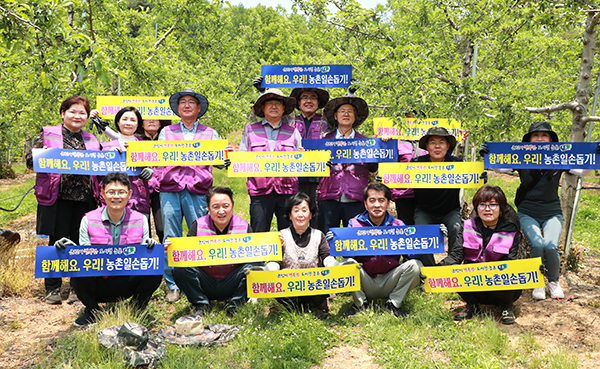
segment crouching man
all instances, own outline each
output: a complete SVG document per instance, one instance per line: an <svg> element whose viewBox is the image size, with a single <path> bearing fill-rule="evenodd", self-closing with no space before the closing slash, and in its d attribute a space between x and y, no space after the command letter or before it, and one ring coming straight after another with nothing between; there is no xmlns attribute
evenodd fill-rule
<svg viewBox="0 0 600 369"><path fill-rule="evenodd" d="M135 245L144 244L151 249L157 242L149 237L148 223L144 215L126 206L132 194L131 184L126 173L110 173L103 178L101 194L107 205L85 214L81 221L79 240L80 245ZM73 322L75 326L82 327L95 321L100 302L114 302L132 297L131 303L135 308L145 309L153 293L160 286L162 275L136 275L132 276L76 277L71 278L71 285L80 300L85 306L84 313ZM67 245L75 245L72 241L66 238L62 238L55 243L56 248L63 248Z"/></svg>
<svg viewBox="0 0 600 369"><path fill-rule="evenodd" d="M245 264L236 264L195 267L177 267L173 269L174 282L179 286L194 308L196 314L202 315L209 307L210 300L217 300L226 301L226 310L229 315L234 314L237 309L247 301L246 276L244 269L248 269L254 266L262 266L264 263L247 263ZM233 214L233 207L234 203L232 190L226 187L211 187L206 194L208 206L208 214L199 218L193 223L188 232L187 237L253 233L250 225L243 219ZM170 244L167 240L166 246Z"/></svg>
<svg viewBox="0 0 600 369"><path fill-rule="evenodd" d="M387 299L385 305L387 310L397 317L403 317L408 314L401 308L401 304L407 292L419 286L420 280L420 268L423 264L418 260L409 260L402 263L400 259L402 255L377 255L373 256L358 256L354 259L349 258L344 260L343 264L352 263L363 263L360 273L361 281L361 290L353 292L354 304L347 309L344 315L353 316L368 307L368 299ZM387 212L391 199L391 190L382 183L370 183L365 189L363 194L366 211L349 220L349 227L365 227L398 226L405 225L402 221L395 218Z"/></svg>

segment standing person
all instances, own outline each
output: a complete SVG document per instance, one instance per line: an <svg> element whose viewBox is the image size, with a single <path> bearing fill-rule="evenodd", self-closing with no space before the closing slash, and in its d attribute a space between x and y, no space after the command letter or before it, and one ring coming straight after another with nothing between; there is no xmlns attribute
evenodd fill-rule
<svg viewBox="0 0 600 369"><path fill-rule="evenodd" d="M206 191L213 185L212 166L169 166L157 168L161 207L163 216L164 238L181 237L183 232L182 223L184 216L189 229L194 221L200 217L207 214ZM199 119L206 113L209 104L206 97L192 90L185 90L174 94L169 99L170 106L174 113L182 119L180 123L167 126L159 133L159 141L205 140L220 139L218 133L213 129L199 123ZM165 265L164 278L168 288L166 301L172 303L179 300L181 293L173 278L173 268Z"/></svg>
<svg viewBox="0 0 600 369"><path fill-rule="evenodd" d="M384 307L396 317L405 317L408 313L402 309L401 304L407 292L417 287L420 282L420 268L422 264L418 259L401 262L401 255L375 255L373 256L360 256L345 259L343 263L362 263L360 272L361 286L360 291L352 292L354 303L345 311L344 315L350 317L368 308L368 299L387 299ZM368 185L363 192L365 211L350 220L349 227L357 227L403 226L403 222L395 218L387 211L391 202L392 191L384 184L375 182Z"/></svg>
<svg viewBox="0 0 600 369"><path fill-rule="evenodd" d="M110 173L103 178L101 194L107 205L87 213L81 220L79 239L80 245L134 245L144 244L151 249L157 242L149 237L149 229L146 216L127 207L127 203L132 195L131 184L128 177L125 173ZM113 302L131 297L133 306L139 309L145 309L153 293L159 286L163 277L159 275L138 275L134 276L84 277L71 278L71 283L79 298L85 307L84 313L73 322L75 326L82 327L96 320L99 309L99 302ZM55 243L56 248L61 248L67 245L75 245L69 239L63 238Z"/></svg>
<svg viewBox="0 0 600 369"><path fill-rule="evenodd" d="M240 144L239 151L296 151L303 150L300 133L288 124L286 115L291 114L297 101L293 98L284 96L283 92L278 89L270 89L258 98L253 107L255 115L262 118L262 121L248 125L244 129ZM277 217L278 230L289 227L289 222L285 217L285 203L290 196L298 192L298 177L248 177L247 186L251 201L250 206L250 220L252 229L256 232L269 232L273 215Z"/></svg>
<svg viewBox="0 0 600 369"><path fill-rule="evenodd" d="M506 196L500 187L496 186L485 185L478 190L472 201L476 215L464 222L464 228L459 232L458 241L463 247L456 247L445 259L441 261L439 265L454 265L474 263L482 263L518 259L519 249L521 238L517 219L511 220L506 216L508 210L514 212L507 203ZM463 310L454 316L455 320L460 321L471 318L480 311L479 304L488 304L498 306L502 309L501 324L514 324L515 318L512 308L513 304L521 295L521 290L503 291L459 292L460 296L467 304Z"/></svg>
<svg viewBox="0 0 600 369"><path fill-rule="evenodd" d="M49 235L49 245L52 245L61 238L66 237L75 242L79 242L79 224L84 214L96 207L91 179L89 175L38 173L36 177L35 193L38 203L36 233ZM64 123L60 125L43 127L40 134L35 138L32 148L57 148L77 150L101 150L96 138L91 134L82 130L86 123L90 112L89 100L80 96L72 96L62 102L59 110ZM45 278L46 293L45 302L49 304L62 304L61 292L62 278ZM33 158L31 150L26 156L27 168L33 169ZM67 300L68 304L77 301L76 293L71 289Z"/></svg>
<svg viewBox="0 0 600 369"><path fill-rule="evenodd" d="M456 247L460 247L456 241L461 228L460 201L460 189L452 189L436 188L426 189L416 188L414 191L416 205L415 203L414 219L416 225L437 224L444 224L448 230L448 242L449 254ZM419 141L419 147L428 151L428 155L420 156L410 160L414 162L463 162L460 158L451 155L456 145L456 138L449 133L445 128L436 126L429 129L425 135ZM422 262L424 266L434 266L436 263L432 254L426 254L418 257Z"/></svg>
<svg viewBox="0 0 600 369"><path fill-rule="evenodd" d="M326 232L333 227L339 227L341 221L343 225L347 226L350 219L365 210L363 199L363 191L369 181L369 172L376 172L378 167L377 163L340 163L331 165L330 177L322 177L318 187L318 204L321 214L319 218L319 228L322 232ZM355 131L365 120L369 114L368 106L364 99L356 97L339 97L329 101L324 108L324 114L328 123L328 132L324 138L329 139L350 139L367 137Z"/></svg>

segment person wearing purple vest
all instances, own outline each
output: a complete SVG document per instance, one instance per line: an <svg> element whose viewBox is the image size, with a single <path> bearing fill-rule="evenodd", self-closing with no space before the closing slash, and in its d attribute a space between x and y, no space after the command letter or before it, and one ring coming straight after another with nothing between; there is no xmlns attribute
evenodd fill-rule
<svg viewBox="0 0 600 369"><path fill-rule="evenodd" d="M356 215L362 213L365 209L363 202L363 191L369 181L369 172L376 172L378 167L377 163L366 164L362 163L345 163L331 165L330 176L322 178L318 186L319 228L324 233L333 227L339 227L341 221L344 226L348 226L348 221ZM361 98L348 96L335 98L329 101L324 108L324 114L328 123L328 132L324 138L329 139L344 139L365 138L367 137L355 131L365 120L368 116L369 112L367 103Z"/></svg>
<svg viewBox="0 0 600 369"><path fill-rule="evenodd" d="M209 308L210 300L219 300L226 301L226 311L230 316L247 301L246 274L243 270L262 265L264 263L245 263L243 264L233 264L198 267L176 267L173 271L174 280L187 297L194 308L196 314L203 315ZM211 187L206 194L209 214L199 218L193 223L188 232L187 237L233 234L241 234L252 233L252 229L246 221L233 214L234 208L233 192L228 187Z"/></svg>
<svg viewBox="0 0 600 369"><path fill-rule="evenodd" d="M81 220L78 240L80 245L135 245L144 244L151 249L157 242L149 237L149 229L147 220L145 215L127 207L128 201L132 194L131 185L128 176L124 173L109 173L103 180L101 194L107 205L87 213ZM71 279L71 284L85 308L84 313L73 322L75 326L82 327L95 321L100 308L99 302L114 302L132 297L131 303L135 308L144 309L147 305L153 293L159 286L162 280L161 275L137 275L133 276L79 277ZM66 237L54 243L57 248L75 244Z"/></svg>
<svg viewBox="0 0 600 369"><path fill-rule="evenodd" d="M300 133L286 122L288 117L283 117L293 111L297 101L293 98L284 96L283 92L277 89L268 89L256 102L253 107L254 113L257 117L263 118L262 121L245 126L238 151L303 151ZM278 229L280 230L289 226L289 222L285 217L285 203L290 196L298 192L298 177L248 177L247 186L251 201L250 206L250 221L252 228L256 232L269 232L273 215L276 214Z"/></svg>
<svg viewBox="0 0 600 369"><path fill-rule="evenodd" d="M93 190L92 181L89 175L40 173L36 174L35 194L38 202L36 232L49 236L49 246L63 237L67 237L77 242L79 233L79 224L84 214L96 207ZM96 138L91 134L82 130L86 123L90 112L89 102L86 98L79 96L72 96L63 101L60 107L60 113L64 123L60 125L43 127L40 134L35 138L32 148L56 148L78 150L99 150L100 146ZM45 278L46 297L45 301L49 304L62 304L61 292L62 278ZM27 167L33 169L33 157L30 150L26 156ZM77 296L71 288L67 302L72 303L77 301Z"/></svg>
<svg viewBox="0 0 600 369"><path fill-rule="evenodd" d="M368 308L368 299L386 299L385 308L397 317L403 317L408 314L401 308L401 304L407 292L419 286L421 261L415 259L401 262L402 255L375 255L373 256L358 256L354 258L345 258L342 264L361 263L362 267L360 271L361 283L361 290L352 293L354 302L345 312L345 316L351 317ZM391 202L391 190L382 183L375 182L369 184L364 190L364 205L367 210L350 220L349 227L356 227L401 226L405 224L400 220L395 218L387 211Z"/></svg>
<svg viewBox="0 0 600 369"><path fill-rule="evenodd" d="M162 167L156 168L158 178L165 239L171 237L182 237L183 232L182 223L184 216L189 230L194 221L200 217L207 214L206 191L213 185L212 166L176 166L174 167ZM169 99L170 108L181 118L180 124L173 124L163 128L159 135L159 141L202 140L220 139L218 133L213 129L199 123L199 119L206 113L209 104L206 97L192 90L185 90L174 94ZM176 302L180 297L180 291L173 278L172 272L173 268L165 265L164 278L168 288L166 301L170 303Z"/></svg>
<svg viewBox="0 0 600 369"><path fill-rule="evenodd" d="M475 216L465 221L462 230L459 234L458 241L463 245L452 250L446 258L441 261L439 265L452 265L491 262L505 260L515 260L519 258L519 247L522 239L518 217L515 215L510 221L506 215L508 210L514 211L508 206L505 194L500 187L496 186L485 185L478 190L472 201L476 214ZM505 291L459 292L459 294L467 304L463 310L454 316L455 320L460 321L471 318L480 312L479 304L488 304L502 307L501 324L514 324L515 318L512 308L513 304L521 295L521 290Z"/></svg>

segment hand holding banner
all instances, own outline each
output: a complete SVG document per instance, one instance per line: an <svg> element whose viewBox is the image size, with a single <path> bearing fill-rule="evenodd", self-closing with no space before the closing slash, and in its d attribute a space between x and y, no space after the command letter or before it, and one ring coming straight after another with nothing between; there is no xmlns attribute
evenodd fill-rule
<svg viewBox="0 0 600 369"><path fill-rule="evenodd" d="M302 139L302 145L307 150L325 150L330 152L332 163L369 163L392 162L398 162L398 157L397 140L389 140L386 142L380 139L368 138L370 139Z"/></svg>
<svg viewBox="0 0 600 369"><path fill-rule="evenodd" d="M53 148L48 149L32 149L33 158L34 172L39 173L53 173L66 174L89 175L105 175L112 172L123 172L130 176L137 176L140 172L142 168L131 168L126 165L125 154L117 151L83 150L76 150Z"/></svg>
<svg viewBox="0 0 600 369"><path fill-rule="evenodd" d="M295 152L278 151L274 152L229 152L227 156L231 159L232 163L228 168L228 177L328 177L330 174L329 168L326 163L330 158L330 151L303 151Z"/></svg>
<svg viewBox="0 0 600 369"><path fill-rule="evenodd" d="M598 145L597 143L570 142L566 143L516 143L487 143L490 153L484 156L485 164L485 168L534 169L600 169L600 163L599 156L596 152Z"/></svg>
<svg viewBox="0 0 600 369"><path fill-rule="evenodd" d="M383 183L392 188L479 188L484 184L479 175L484 171L483 163L471 162L443 162L439 163L427 162L411 162L409 163L381 163L379 166L379 172L383 179Z"/></svg>
<svg viewBox="0 0 600 369"><path fill-rule="evenodd" d="M263 77L262 87L267 88L279 87L290 88L300 87L327 88L345 88L350 86L352 77L352 65L261 65L261 74Z"/></svg>
<svg viewBox="0 0 600 369"><path fill-rule="evenodd" d="M130 141L126 152L127 156L127 165L132 167L145 166L186 166L209 165L223 165L225 157L224 151L227 144L227 140L199 140L195 141Z"/></svg>

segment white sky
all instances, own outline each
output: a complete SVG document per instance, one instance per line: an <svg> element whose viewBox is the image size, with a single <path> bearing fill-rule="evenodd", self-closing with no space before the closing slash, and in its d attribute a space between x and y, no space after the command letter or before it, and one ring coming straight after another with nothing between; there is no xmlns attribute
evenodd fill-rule
<svg viewBox="0 0 600 369"><path fill-rule="evenodd" d="M276 8L278 4L282 6L288 11L288 15L291 11L293 0L229 0L231 5L235 5L242 4L246 8L251 8L256 6L260 4L267 7L271 7ZM357 2L361 4L362 7L367 8L372 8L378 4L385 4L388 0L357 0ZM329 10L333 12L337 10L333 5L330 5Z"/></svg>

